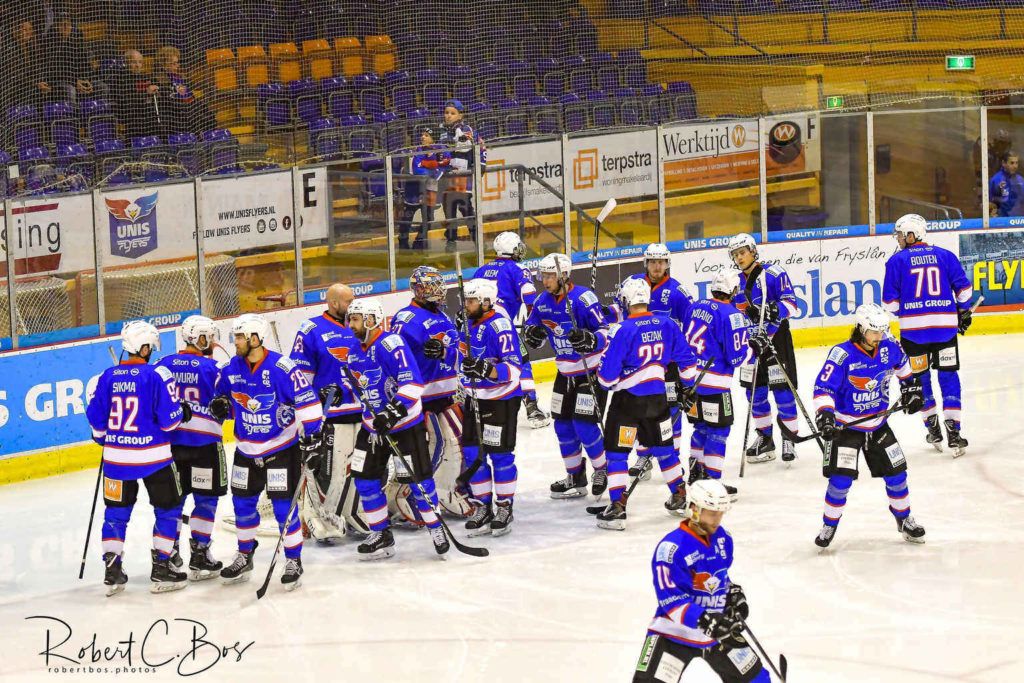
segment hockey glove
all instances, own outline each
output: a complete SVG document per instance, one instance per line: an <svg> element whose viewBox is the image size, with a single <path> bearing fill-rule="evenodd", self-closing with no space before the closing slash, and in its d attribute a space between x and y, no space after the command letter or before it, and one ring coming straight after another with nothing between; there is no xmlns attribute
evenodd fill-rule
<svg viewBox="0 0 1024 683"><path fill-rule="evenodd" d="M677 388L677 403L680 410L684 413L688 413L693 407L696 402L697 390L696 385L688 385L679 384Z"/></svg>
<svg viewBox="0 0 1024 683"><path fill-rule="evenodd" d="M231 414L231 403L229 398L225 396L216 396L211 402L208 407L211 415L217 420L222 421L228 418Z"/></svg>
<svg viewBox="0 0 1024 683"><path fill-rule="evenodd" d="M181 421L182 423L186 423L190 421L193 414L193 410L191 404L186 401L180 401L179 404L182 410L183 414Z"/></svg>
<svg viewBox="0 0 1024 683"><path fill-rule="evenodd" d="M747 642L742 635L743 627L742 621L736 619L725 613L705 611L698 620L697 627L710 638L717 640L721 645L731 648L747 647Z"/></svg>
<svg viewBox="0 0 1024 683"><path fill-rule="evenodd" d="M763 305L764 309L764 320L765 324L778 322L779 318L779 310L777 302L770 301ZM749 304L745 310L747 317L756 325L760 324L761 320L761 311L762 307L755 304Z"/></svg>
<svg viewBox="0 0 1024 683"><path fill-rule="evenodd" d="M330 393L333 389L333 397L329 406L325 407L337 407L343 404L343 392L341 386L335 383L334 383L323 386L319 391L319 398L322 404L326 402Z"/></svg>
<svg viewBox="0 0 1024 683"><path fill-rule="evenodd" d="M483 379L489 379L491 372L494 368L493 364L483 358L468 356L463 359L461 367L463 374L470 378Z"/></svg>
<svg viewBox="0 0 1024 683"><path fill-rule="evenodd" d="M920 411L924 406L923 389L920 381L916 378L912 378L901 385L901 397L903 405L903 411L907 414L914 414Z"/></svg>
<svg viewBox="0 0 1024 683"><path fill-rule="evenodd" d="M775 355L774 349L770 339L767 334L762 332L753 334L748 340L748 344L758 358L762 361L767 362L772 360Z"/></svg>
<svg viewBox="0 0 1024 683"><path fill-rule="evenodd" d="M963 336L972 324L972 313L970 309L963 309L958 311L958 332Z"/></svg>
<svg viewBox="0 0 1024 683"><path fill-rule="evenodd" d="M532 349L539 349L548 338L543 326L539 325L526 325L523 329L523 339L527 346Z"/></svg>
<svg viewBox="0 0 1024 683"><path fill-rule="evenodd" d="M832 411L824 410L816 414L815 423L817 428L821 436L827 440L831 440L837 431L835 416Z"/></svg>
<svg viewBox="0 0 1024 683"><path fill-rule="evenodd" d="M443 341L438 339L431 338L426 341L423 347L423 355L428 358L438 360L444 358L446 349Z"/></svg>
<svg viewBox="0 0 1024 683"><path fill-rule="evenodd" d="M596 347L597 342L595 334L589 330L576 327L571 330L567 338L574 351L580 354L584 354L592 352Z"/></svg>
<svg viewBox="0 0 1024 683"><path fill-rule="evenodd" d="M306 465L312 470L316 470L322 455L323 435L323 431L321 430L311 434L304 434L299 441L299 447Z"/></svg>
<svg viewBox="0 0 1024 683"><path fill-rule="evenodd" d="M731 583L727 591L726 600L726 613L738 621L742 621L749 617L749 606L742 588L739 584Z"/></svg>
<svg viewBox="0 0 1024 683"><path fill-rule="evenodd" d="M466 313L464 309L457 312L454 321L455 326L458 330L462 330L465 328L466 320Z"/></svg>
<svg viewBox="0 0 1024 683"><path fill-rule="evenodd" d="M372 424L375 431L379 434L386 434L402 419L408 415L407 407L399 401L393 400L384 406L381 412L375 416Z"/></svg>

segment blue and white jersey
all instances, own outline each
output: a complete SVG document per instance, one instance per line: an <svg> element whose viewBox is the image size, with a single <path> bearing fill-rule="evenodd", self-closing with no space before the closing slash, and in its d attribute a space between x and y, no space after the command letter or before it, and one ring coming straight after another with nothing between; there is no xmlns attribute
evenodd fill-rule
<svg viewBox="0 0 1024 683"><path fill-rule="evenodd" d="M592 371L596 369L607 342L607 330L597 295L585 287L571 284L567 293L556 297L545 291L540 292L535 300L533 308L526 321L530 325L543 325L547 330L550 343L555 354L556 367L561 375L572 376L585 374L585 367ZM573 327L589 330L595 334L597 343L594 351L588 354L585 359L573 349L567 338ZM566 298L572 301L573 321L569 317Z"/></svg>
<svg viewBox="0 0 1024 683"><path fill-rule="evenodd" d="M515 321L524 303L530 310L536 298L537 293L530 270L510 258L498 257L493 261L484 265L476 271L475 277L487 279L496 282L498 290L498 302L493 307Z"/></svg>
<svg viewBox="0 0 1024 683"><path fill-rule="evenodd" d="M772 301L777 303L779 312L779 322L773 323L765 322L765 332L772 337L778 330L780 322L796 315L798 311L797 299L788 274L778 265L762 265L767 293L761 291L761 275L757 277L751 287L751 302L760 307L766 301ZM748 303L746 299L747 274L740 272L740 290L733 302L740 311L744 311Z"/></svg>
<svg viewBox="0 0 1024 683"><path fill-rule="evenodd" d="M427 402L452 396L456 393L458 384L457 367L459 360L459 336L451 320L440 310L433 311L421 306L414 301L394 315L391 322L391 331L401 336L408 348L419 370L423 384L422 401ZM423 355L423 347L429 339L437 339L445 345L445 356L441 359L432 359Z"/></svg>
<svg viewBox="0 0 1024 683"><path fill-rule="evenodd" d="M696 375L696 359L685 339L676 321L665 315L644 312L631 315L614 328L598 369L597 377L602 386L609 390L625 391L637 396L665 395L665 377L667 367L674 362L678 368L683 383L692 384Z"/></svg>
<svg viewBox="0 0 1024 683"><path fill-rule="evenodd" d="M94 440L103 447L103 471L105 476L114 480L133 480L146 477L172 462L169 434L178 427L183 415L177 399L177 392L172 373L164 367L150 366L140 359L130 359L102 372L86 411Z"/></svg>
<svg viewBox="0 0 1024 683"><path fill-rule="evenodd" d="M306 435L320 431L323 421L323 411L318 397L308 381L305 374L291 359L266 349L264 358L251 366L245 357L235 356L222 368L216 389L217 396L230 396L235 421L236 451L247 457L262 458L290 447L298 441L300 422Z"/></svg>
<svg viewBox="0 0 1024 683"><path fill-rule="evenodd" d="M693 299L680 282L667 275L657 283L652 283L645 273L631 275L631 279L646 280L651 288L651 299L648 309L653 313L666 315L682 326L687 317L690 308L693 304Z"/></svg>
<svg viewBox="0 0 1024 683"><path fill-rule="evenodd" d="M438 159L446 160L449 156L439 145L420 147L422 151L411 158L410 165L411 175L419 176L424 179L408 179L403 182L403 192L404 202L409 205L417 205L421 203L424 189L430 189L424 187L424 180L428 179L436 182L443 174L443 166Z"/></svg>
<svg viewBox="0 0 1024 683"><path fill-rule="evenodd" d="M494 365L497 375L497 379L475 379L465 378L464 382L468 392L474 394L478 399L499 400L523 396L520 386L521 367L522 363L519 341L509 318L495 310L486 312L479 320L470 320L470 356L485 359Z"/></svg>
<svg viewBox="0 0 1024 683"><path fill-rule="evenodd" d="M689 312L689 317L685 323L685 337L698 358L700 367L707 370L698 385L698 395L708 395L730 392L735 369L744 363L749 353L747 342L751 328L748 318L730 303L706 298L694 303Z"/></svg>
<svg viewBox="0 0 1024 683"><path fill-rule="evenodd" d="M814 394L815 411L833 411L837 424L846 424L869 415L877 415L875 419L850 427L856 431L873 432L885 423L884 413L889 409L889 396L890 379L894 372L900 380L907 380L912 375L907 356L898 342L890 337L885 337L871 355L858 344L851 341L844 342L833 347L815 383Z"/></svg>
<svg viewBox="0 0 1024 683"><path fill-rule="evenodd" d="M371 434L375 434L372 423L375 415L381 412L384 406L393 399L398 399L405 407L408 414L389 431L396 432L410 428L423 421L422 398L424 386L418 367L407 344L399 334L375 330L369 333L369 341L362 343L352 354L349 365L365 396L367 403L363 407L363 425Z"/></svg>
<svg viewBox="0 0 1024 683"><path fill-rule="evenodd" d="M920 344L949 341L957 332L958 322L957 310L970 308L973 295L973 287L956 255L940 247L919 243L897 251L886 263L882 294L884 307L899 318L901 337Z"/></svg>
<svg viewBox="0 0 1024 683"><path fill-rule="evenodd" d="M728 572L733 560L733 538L721 525L709 539L697 533L684 521L674 530L665 536L656 548L652 561L653 581L658 604L655 615L648 628L648 633L659 634L684 645L702 649L716 645L717 641L708 637L696 624L705 611L718 612L724 611L730 581Z"/></svg>
<svg viewBox="0 0 1024 683"><path fill-rule="evenodd" d="M217 361L196 351L184 350L160 359L155 366L167 368L174 378L179 399L191 403L192 415L190 421L181 423L175 431L170 434L170 441L172 445L196 447L221 442L223 437L222 423L213 418L209 411L208 405L215 396L215 388L219 372Z"/></svg>
<svg viewBox="0 0 1024 683"><path fill-rule="evenodd" d="M324 407L326 419L358 415L362 412L358 397L349 385L342 369L342 364L347 363L350 351L358 345L357 339L348 327L326 313L305 321L300 325L289 357L303 373L319 396L320 389L333 383L341 387L341 405Z"/></svg>

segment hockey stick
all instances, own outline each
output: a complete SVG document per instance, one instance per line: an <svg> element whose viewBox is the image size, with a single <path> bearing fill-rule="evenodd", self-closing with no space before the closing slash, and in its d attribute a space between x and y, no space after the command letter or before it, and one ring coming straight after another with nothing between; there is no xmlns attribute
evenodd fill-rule
<svg viewBox="0 0 1024 683"><path fill-rule="evenodd" d="M748 411L745 426L742 448L740 455L741 462L739 474L740 479L744 476L747 449L753 414L754 395L756 391L760 357L755 354L748 405ZM766 306L766 276L762 266L759 278L761 286L762 300L757 331L758 335L763 331ZM750 297L747 297L747 305L751 305Z"/></svg>
<svg viewBox="0 0 1024 683"><path fill-rule="evenodd" d="M616 207L618 202L613 198L609 198L599 213L595 221L593 249L591 255L591 288L597 295L597 282L598 268L597 263L599 234L603 223L607 217Z"/></svg>
<svg viewBox="0 0 1024 683"><path fill-rule="evenodd" d="M641 480L643 474L646 469L648 463L654 459L654 455L647 455L638 459L636 464L637 474L631 481L629 486L622 496L622 500L627 500ZM598 506L588 506L585 510L590 514L596 515L606 509L606 506L600 505ZM707 372L707 368L704 368L697 377L694 382L694 387L698 386Z"/></svg>
<svg viewBox="0 0 1024 683"><path fill-rule="evenodd" d="M978 299L974 303L969 310L972 315L983 302L985 299L984 295L980 295ZM962 336L966 335L966 330L958 333Z"/></svg>
<svg viewBox="0 0 1024 683"><path fill-rule="evenodd" d="M748 623L744 619L743 626L747 635L760 653L761 657L767 664L771 670L779 680L785 683L788 670L788 662L785 657L785 655L780 653L779 662L779 666L777 669L774 662L760 643L752 631Z"/></svg>
<svg viewBox="0 0 1024 683"><path fill-rule="evenodd" d="M436 516L447 537L449 538L456 549L465 554L477 557L485 557L490 554L487 548L467 546L460 542L455 536L444 520L438 507L434 505L419 482L414 480L413 485L419 490L420 494L430 507ZM411 464L398 447L393 438L388 434L380 435L391 450L393 455L398 458L402 465L411 474L415 473ZM360 392L362 401L367 410L373 414L369 407L371 405L349 366L345 364L343 369L352 386Z"/></svg>
<svg viewBox="0 0 1024 683"><path fill-rule="evenodd" d="M278 353L283 355L284 351L281 345L277 329L277 325L275 320L271 320L270 325L273 336L278 349Z"/></svg>
<svg viewBox="0 0 1024 683"><path fill-rule="evenodd" d="M290 521L293 513L298 517L297 506L299 498L303 490L302 484L307 468L307 462L303 456L300 473L296 485L296 490L292 497L290 505L284 521L281 525L278 541L271 559L266 576L261 587L256 591L257 600L261 599L266 594L287 530ZM328 392L324 402L325 405L330 405L334 398L335 391L332 387Z"/></svg>
<svg viewBox="0 0 1024 683"><path fill-rule="evenodd" d="M809 434L801 436L796 434L791 431L780 420L776 423L785 437L795 443L802 443L820 437L821 433L817 431L813 431ZM872 414L841 425L837 425L837 431L841 431L857 425L865 423L878 418L880 414ZM902 400L900 399L880 415L884 419L895 413L903 410Z"/></svg>
<svg viewBox="0 0 1024 683"><path fill-rule="evenodd" d="M477 456L471 464L456 479L457 483L465 487L483 464L485 457L485 448L482 425L482 419L480 414L478 401L475 393L476 383L475 378L470 378L470 391L467 392L474 415L478 444ZM460 253L455 251L455 261L460 303L464 317L464 331L466 347L466 357L471 356L471 335L465 296L463 272L461 266L461 260Z"/></svg>
<svg viewBox="0 0 1024 683"><path fill-rule="evenodd" d="M811 419L807 410L794 385L781 361L777 356L771 338L768 343L773 355L776 359L783 378L787 386L794 397L796 403L801 413L808 425L812 430L813 435L824 455L826 450L823 442L813 431L814 424ZM788 429L786 432L792 433ZM779 422L781 426L781 417Z"/></svg>
<svg viewBox="0 0 1024 683"><path fill-rule="evenodd" d="M602 446L604 441L604 434L601 411L599 407L598 395L595 384L594 378L591 374L586 359L586 354L578 352L579 354L589 388L594 401L594 410L597 417L597 425L601 436ZM574 314L572 301L567 288L565 293L566 311L573 329L577 328ZM564 286L563 281L563 275L560 264L557 258L555 259L556 273L560 286ZM609 200L614 209L614 200ZM602 210L602 214L606 213Z"/></svg>

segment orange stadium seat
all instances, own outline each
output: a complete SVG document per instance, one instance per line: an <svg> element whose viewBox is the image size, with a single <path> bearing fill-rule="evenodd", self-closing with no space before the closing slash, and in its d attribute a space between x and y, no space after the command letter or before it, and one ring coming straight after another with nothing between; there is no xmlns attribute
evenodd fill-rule
<svg viewBox="0 0 1024 683"><path fill-rule="evenodd" d="M388 35L366 36L365 40L367 59L366 67L376 73L381 74L395 70L396 64L396 48Z"/></svg>
<svg viewBox="0 0 1024 683"><path fill-rule="evenodd" d="M238 47L238 56L243 86L251 89L270 82L269 64L266 52L262 45Z"/></svg>
<svg viewBox="0 0 1024 683"><path fill-rule="evenodd" d="M288 83L302 79L302 65L297 46L293 43L274 43L269 46L271 64L274 70L275 80L282 83Z"/></svg>
<svg viewBox="0 0 1024 683"><path fill-rule="evenodd" d="M365 72L364 63L364 57L362 45L357 37L336 37L334 43L335 57L338 69L343 76L350 78Z"/></svg>
<svg viewBox="0 0 1024 683"><path fill-rule="evenodd" d="M334 65L330 45L328 41L321 39L303 41L302 52L306 61L308 77L318 80L332 77L334 73Z"/></svg>
<svg viewBox="0 0 1024 683"><path fill-rule="evenodd" d="M235 53L229 48L207 50L206 55L207 66L211 69L213 86L215 91L220 92L232 91L238 89L238 82Z"/></svg>

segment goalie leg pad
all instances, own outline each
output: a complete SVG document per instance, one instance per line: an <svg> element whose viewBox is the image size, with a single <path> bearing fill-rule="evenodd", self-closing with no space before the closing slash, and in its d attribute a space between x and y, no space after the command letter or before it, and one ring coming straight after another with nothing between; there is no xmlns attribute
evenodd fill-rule
<svg viewBox="0 0 1024 683"><path fill-rule="evenodd" d="M434 478L440 505L446 511L457 516L467 516L472 514L473 508L464 489L456 481L465 468L462 440L463 433L462 424L463 419L461 405L452 404L436 415L428 415L428 434L430 441L432 457L435 463ZM435 444L441 445L440 449L435 449ZM441 451L435 455L436 450Z"/></svg>

